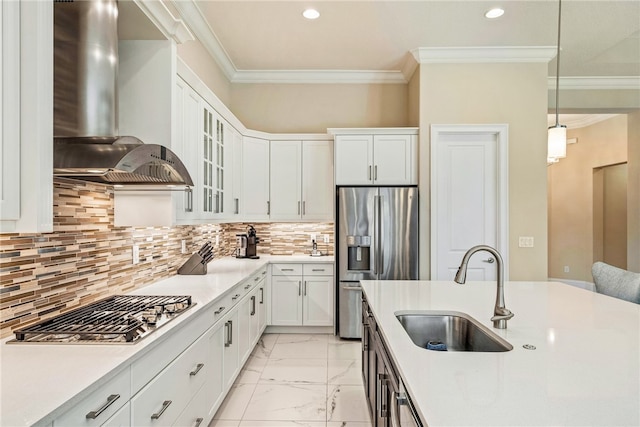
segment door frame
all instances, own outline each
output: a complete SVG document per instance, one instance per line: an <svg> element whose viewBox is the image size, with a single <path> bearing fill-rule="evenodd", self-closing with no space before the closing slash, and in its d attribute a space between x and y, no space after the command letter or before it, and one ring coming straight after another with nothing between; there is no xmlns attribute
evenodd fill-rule
<svg viewBox="0 0 640 427"><path fill-rule="evenodd" d="M430 186L431 190L430 195L431 256L430 263L430 273L432 278L437 277L437 266L438 256L437 251L439 235L437 228L437 219L434 213L437 212L437 193L438 171L437 156L442 140L441 136L455 134L495 134L497 163L497 230L497 249L502 256L504 263L504 281L508 280L509 276L509 203L508 196L509 189L508 184L509 180L508 143L508 124L469 124L443 125L431 124L430 129Z"/></svg>

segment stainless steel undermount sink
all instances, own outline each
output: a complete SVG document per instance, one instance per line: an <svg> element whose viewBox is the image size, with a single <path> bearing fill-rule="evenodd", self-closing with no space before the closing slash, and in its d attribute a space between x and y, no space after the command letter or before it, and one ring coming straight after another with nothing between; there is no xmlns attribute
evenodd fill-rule
<svg viewBox="0 0 640 427"><path fill-rule="evenodd" d="M439 349L443 350L446 345L446 351L496 352L503 352L512 350L513 346L471 317L464 313L452 311L399 311L394 314L416 346L426 349L429 343L429 349Z"/></svg>

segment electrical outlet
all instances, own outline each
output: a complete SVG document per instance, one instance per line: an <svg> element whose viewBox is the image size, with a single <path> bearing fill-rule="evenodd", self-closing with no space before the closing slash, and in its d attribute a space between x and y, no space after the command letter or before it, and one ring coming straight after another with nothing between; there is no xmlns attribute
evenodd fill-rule
<svg viewBox="0 0 640 427"><path fill-rule="evenodd" d="M564 266L564 273L569 273L570 271L570 267L568 266Z"/></svg>
<svg viewBox="0 0 640 427"><path fill-rule="evenodd" d="M323 242L325 243L329 243L330 239L329 240L329 235L323 235Z"/></svg>
<svg viewBox="0 0 640 427"><path fill-rule="evenodd" d="M219 234L216 234L215 239L215 246L219 246L220 242L220 238Z"/></svg>
<svg viewBox="0 0 640 427"><path fill-rule="evenodd" d="M519 247L524 248L529 248L534 247L534 238L529 236L520 236L519 239Z"/></svg>
<svg viewBox="0 0 640 427"><path fill-rule="evenodd" d="M186 240L181 240L181 252L182 254L186 254L187 252L186 244Z"/></svg>
<svg viewBox="0 0 640 427"><path fill-rule="evenodd" d="M132 250L132 262L134 265L139 263L140 261L139 259L140 255L139 250L139 246L137 245L133 245Z"/></svg>
<svg viewBox="0 0 640 427"><path fill-rule="evenodd" d="M316 241L316 235L315 233L311 233L310 236L310 240L312 241Z"/></svg>

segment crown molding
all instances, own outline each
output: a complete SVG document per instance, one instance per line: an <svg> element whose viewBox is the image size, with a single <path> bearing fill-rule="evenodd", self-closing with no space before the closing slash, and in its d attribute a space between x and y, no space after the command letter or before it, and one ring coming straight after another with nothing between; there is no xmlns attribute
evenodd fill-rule
<svg viewBox="0 0 640 427"><path fill-rule="evenodd" d="M624 76L620 77L614 76L596 76L592 77L560 77L559 82L560 89L571 90L640 90L640 76ZM548 88L555 91L556 77L548 77Z"/></svg>
<svg viewBox="0 0 640 427"><path fill-rule="evenodd" d="M558 48L554 46L470 47L425 47L413 49L400 70L385 71L367 70L238 70L197 6L194 0L170 0L174 5L189 28L185 28L191 37L184 41L193 39L193 34L198 39L220 67L228 80L232 83L259 84L392 84L406 84L414 74L419 64L440 63L465 63L548 62L555 57ZM560 86L565 89L640 89L640 77L560 77ZM174 18L162 3L149 0L134 0L144 9L164 9L176 22L183 22ZM549 76L549 89L555 88L555 78ZM170 24L163 27L172 28Z"/></svg>
<svg viewBox="0 0 640 427"><path fill-rule="evenodd" d="M355 84L406 84L408 80L401 71L369 71L347 70L257 70L253 71L245 70L239 70L235 72L231 81L234 83L263 83L308 84L342 84L346 83Z"/></svg>
<svg viewBox="0 0 640 427"><path fill-rule="evenodd" d="M135 4L140 8L147 17L149 17L159 30L168 38L180 44L195 39L193 35L183 20L175 18L173 15L162 1L142 0L134 0Z"/></svg>
<svg viewBox="0 0 640 427"><path fill-rule="evenodd" d="M605 120L607 120L617 116L619 114L577 114L575 115L560 115L560 120L561 124L566 126L568 130L569 129L577 129L589 126ZM547 120L550 126L554 123L555 118L552 120ZM548 115L549 118L556 117L553 115ZM569 140L566 141L569 143Z"/></svg>
<svg viewBox="0 0 640 427"><path fill-rule="evenodd" d="M462 63L502 63L506 62L515 63L538 62L548 62L555 57L557 48L552 46L512 46L508 47L498 46L490 46L482 47L424 47L413 49L411 52L416 60L419 64Z"/></svg>
<svg viewBox="0 0 640 427"><path fill-rule="evenodd" d="M233 82L233 77L237 70L224 48L211 28L198 7L193 0L182 0L178 1L174 0L173 3L176 8L191 30L220 67L229 81Z"/></svg>

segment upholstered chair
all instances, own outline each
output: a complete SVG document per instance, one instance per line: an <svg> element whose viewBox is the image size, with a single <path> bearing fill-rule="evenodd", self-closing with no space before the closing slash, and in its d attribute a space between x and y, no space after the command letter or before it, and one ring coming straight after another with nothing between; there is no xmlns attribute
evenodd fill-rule
<svg viewBox="0 0 640 427"><path fill-rule="evenodd" d="M640 273L636 273L612 266L603 262L595 262L592 267L592 273L595 284L596 292L635 303L640 304Z"/></svg>

